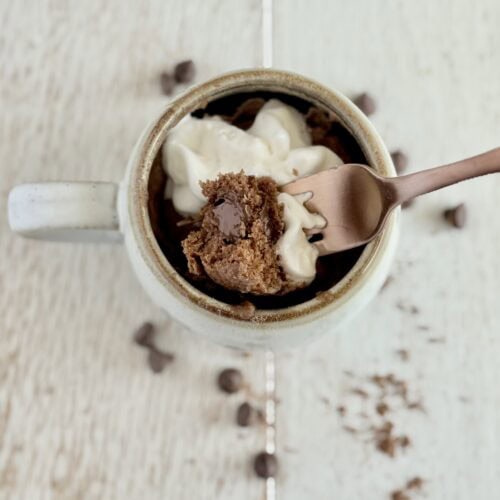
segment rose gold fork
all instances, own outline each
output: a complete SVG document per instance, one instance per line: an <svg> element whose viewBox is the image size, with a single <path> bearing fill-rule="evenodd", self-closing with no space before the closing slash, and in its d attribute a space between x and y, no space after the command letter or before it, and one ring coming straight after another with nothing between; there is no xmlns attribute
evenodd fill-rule
<svg viewBox="0 0 500 500"><path fill-rule="evenodd" d="M468 179L500 171L500 147L488 152L453 163L395 178L387 178L377 175L372 169L360 164L346 164L292 182L282 187L281 191L294 195L309 192L313 195L304 205L311 211L320 213L328 222L323 229L306 230L307 234L321 233L324 237L313 244L318 248L320 255L325 255L349 249L369 242L381 232L391 211L402 203L416 197Z"/></svg>

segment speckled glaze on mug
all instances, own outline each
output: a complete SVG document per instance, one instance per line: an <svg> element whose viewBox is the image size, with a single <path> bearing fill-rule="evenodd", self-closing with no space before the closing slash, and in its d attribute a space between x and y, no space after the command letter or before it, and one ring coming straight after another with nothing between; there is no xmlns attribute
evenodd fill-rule
<svg viewBox="0 0 500 500"><path fill-rule="evenodd" d="M171 265L161 250L153 233L147 208L149 175L153 162L169 131L187 114L221 97L242 92L271 91L293 95L333 111L358 142L370 165L379 173L386 176L395 176L395 171L391 159L379 135L364 114L346 97L311 80L289 72L260 69L229 73L192 88L174 100L138 143L131 158L124 187L120 192L120 219L130 257L140 281L155 301L172 316L195 332L225 345L243 348L274 348L287 347L328 332L332 332L366 305L379 289L387 275L397 241L399 210L392 215L383 233L366 247L359 259L345 277L331 289L320 294L316 298L292 307L276 310L257 310L251 321L243 319L234 308L201 292L185 280Z"/></svg>

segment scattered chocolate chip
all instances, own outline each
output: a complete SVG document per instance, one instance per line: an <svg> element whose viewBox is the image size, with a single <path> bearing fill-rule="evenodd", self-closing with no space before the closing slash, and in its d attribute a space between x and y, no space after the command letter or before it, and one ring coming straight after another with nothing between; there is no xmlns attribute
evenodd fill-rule
<svg viewBox="0 0 500 500"><path fill-rule="evenodd" d="M275 476L277 472L278 465L277 460L274 454L270 454L266 452L262 452L255 456L254 463L254 470L257 476L264 479L270 478Z"/></svg>
<svg viewBox="0 0 500 500"><path fill-rule="evenodd" d="M223 391L230 394L234 393L240 390L243 384L243 377L241 372L237 369L232 368L228 368L221 371L217 379L219 388Z"/></svg>
<svg viewBox="0 0 500 500"><path fill-rule="evenodd" d="M298 170L295 168L293 168L292 171L293 175L298 176L299 174Z"/></svg>
<svg viewBox="0 0 500 500"><path fill-rule="evenodd" d="M145 322L137 329L133 336L135 343L143 347L150 348L154 347L154 342L155 330L154 325L150 322Z"/></svg>
<svg viewBox="0 0 500 500"><path fill-rule="evenodd" d="M384 416L389 410L389 406L384 402L379 402L376 406L376 410L379 415Z"/></svg>
<svg viewBox="0 0 500 500"><path fill-rule="evenodd" d="M196 70L193 60L187 60L181 62L176 65L174 71L175 81L179 83L190 83L194 78Z"/></svg>
<svg viewBox="0 0 500 500"><path fill-rule="evenodd" d="M465 205L462 203L453 208L448 209L443 212L444 217L447 222L452 226L459 229L463 228L465 224L466 218L466 212Z"/></svg>
<svg viewBox="0 0 500 500"><path fill-rule="evenodd" d="M253 411L253 409L249 403L245 402L238 407L236 415L236 419L237 425L244 427L248 427L250 425Z"/></svg>
<svg viewBox="0 0 500 500"><path fill-rule="evenodd" d="M408 164L408 158L406 154L400 150L396 150L392 152L391 151L391 156L395 169L398 174L401 174L407 168Z"/></svg>
<svg viewBox="0 0 500 500"><path fill-rule="evenodd" d="M409 208L414 205L415 201L415 199L411 199L406 201L401 204L401 208L404 210Z"/></svg>
<svg viewBox="0 0 500 500"><path fill-rule="evenodd" d="M377 107L375 99L371 95L367 93L362 93L356 97L353 101L363 113L368 116L372 115L376 110Z"/></svg>
<svg viewBox="0 0 500 500"><path fill-rule="evenodd" d="M175 88L176 83L173 75L167 72L163 72L160 76L160 84L163 94L168 95L168 96L172 94Z"/></svg>
<svg viewBox="0 0 500 500"><path fill-rule="evenodd" d="M420 490L422 487L424 482L422 478L417 476L411 479L407 482L406 487L409 490Z"/></svg>
<svg viewBox="0 0 500 500"><path fill-rule="evenodd" d="M161 373L165 369L166 365L170 363L174 360L174 356L170 353L161 352L156 349L150 349L148 355L148 363L151 369L155 373Z"/></svg>

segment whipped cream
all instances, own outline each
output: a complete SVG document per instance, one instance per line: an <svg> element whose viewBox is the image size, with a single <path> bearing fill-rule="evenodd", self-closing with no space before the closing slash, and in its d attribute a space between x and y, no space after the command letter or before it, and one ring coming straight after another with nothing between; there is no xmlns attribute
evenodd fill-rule
<svg viewBox="0 0 500 500"><path fill-rule="evenodd" d="M244 131L224 121L218 116L198 118L186 115L169 134L163 148L163 161L169 180L166 191L166 197L171 198L176 211L184 215L193 215L199 212L206 202L201 190L200 182L215 179L219 174L243 172L247 175L269 176L280 186L297 179L342 164L342 160L327 147L312 145L304 118L297 110L273 98L267 102L258 113L251 128ZM280 262L290 281L307 282L314 280L317 251L308 241L303 229L323 226L326 222L320 215L310 213L302 204L308 199L281 193L278 200L284 204L285 231L277 245Z"/></svg>

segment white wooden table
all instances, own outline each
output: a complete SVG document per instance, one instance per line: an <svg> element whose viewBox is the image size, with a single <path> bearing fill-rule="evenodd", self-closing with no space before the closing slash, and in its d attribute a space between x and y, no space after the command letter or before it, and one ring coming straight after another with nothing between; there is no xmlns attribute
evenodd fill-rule
<svg viewBox="0 0 500 500"><path fill-rule="evenodd" d="M247 395L223 396L213 382L220 367L240 366L251 386L251 401L262 402L264 391L264 354L246 356L201 342L162 316L147 299L130 271L122 247L42 244L11 236L3 210L0 227L0 499L54 499L263 499L265 485L252 473L250 456L264 447L265 428L240 429L234 423L235 408ZM278 499L373 500L389 498L389 493L415 474L427 480L422 496L434 499L487 500L499 497L500 469L500 265L500 224L498 209L500 182L500 175L460 185L421 200L404 214L402 235L391 283L375 302L341 333L277 357L277 439L280 470L276 485ZM3 208L12 185L29 180L120 180L129 153L141 129L167 103L158 90L158 73L186 57L196 59L199 81L227 70L262 64L260 1L202 0L148 1L22 2L0 1L0 199ZM350 94L369 89L380 103L373 121L391 148L400 147L410 155L412 170L452 160L500 145L500 5L497 0L422 2L356 0L351 2L274 0L274 66L297 71ZM336 405L355 406L349 391L353 383L345 370L360 377L391 372L407 381L412 393L421 396L427 413L396 410L390 416L397 429L410 435L413 445L393 460L377 451L373 444L343 430ZM158 376L146 368L145 353L130 341L134 328L148 318L161 324L163 345L177 354L175 363ZM462 200L468 205L467 227L461 232L448 227L441 221L441 210ZM403 362L394 351L407 348L410 360ZM398 303L421 311L414 315L397 307Z"/></svg>

